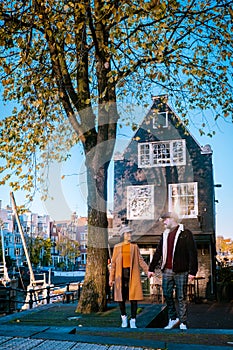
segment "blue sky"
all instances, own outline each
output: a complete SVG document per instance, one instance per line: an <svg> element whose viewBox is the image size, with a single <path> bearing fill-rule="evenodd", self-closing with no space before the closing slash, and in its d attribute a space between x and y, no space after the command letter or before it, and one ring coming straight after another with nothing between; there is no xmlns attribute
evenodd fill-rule
<svg viewBox="0 0 233 350"><path fill-rule="evenodd" d="M202 146L210 144L213 151L214 183L223 185L215 190L215 196L218 203L216 203L216 236L221 235L227 238L233 239L233 227L231 224L231 215L233 215L233 187L232 183L233 165L233 123L227 122L221 118L215 126L216 135L211 138L206 136L200 136L198 130L196 121L196 126L192 125L189 129L191 133L199 144ZM30 209L35 212L41 215L48 214L55 220L69 219L72 212L76 211L79 216L86 216L86 201L85 170L84 159L81 154L80 147L76 147L72 152L72 156L70 160L62 165L55 164L52 169L51 173L50 184L51 195L56 197L56 201L50 200L45 203L41 202L38 194ZM117 148L123 149L130 140L132 133L127 129L122 129L119 134L118 139ZM10 198L9 194L11 189L6 186L0 186L0 197L3 207L10 203ZM109 180L109 207L113 207L112 198L112 180L113 166L111 166ZM1 111L0 118L6 116L11 110L9 106L0 103ZM17 205L23 204L25 200L24 193L14 193ZM61 175L65 175L64 180L61 180ZM147 114L145 110L143 117Z"/></svg>
<svg viewBox="0 0 233 350"><path fill-rule="evenodd" d="M190 130L192 134L196 139L200 145L210 144L213 151L214 183L223 185L219 188L215 188L215 197L218 202L216 205L216 236L221 235L227 238L233 239L233 228L230 222L231 215L233 215L233 187L232 183L233 163L233 123L230 123L223 120L219 120L215 136L211 138L203 136L199 136L195 128L191 128Z"/></svg>

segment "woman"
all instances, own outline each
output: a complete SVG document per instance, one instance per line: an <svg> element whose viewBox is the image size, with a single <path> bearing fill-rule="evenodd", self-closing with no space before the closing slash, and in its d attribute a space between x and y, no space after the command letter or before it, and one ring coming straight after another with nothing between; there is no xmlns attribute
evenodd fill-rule
<svg viewBox="0 0 233 350"><path fill-rule="evenodd" d="M114 300L118 302L120 307L122 323L120 327L127 327L128 325L127 321L126 308L125 304L128 299L131 304L131 311L130 328L137 328L136 323L137 303L139 300L143 300L143 295L140 274L140 266L147 275L148 271L148 266L143 259L137 245L133 243L131 243L132 231L127 225L120 230L121 238L121 243L114 245L109 281L110 288L112 287L114 282Z"/></svg>

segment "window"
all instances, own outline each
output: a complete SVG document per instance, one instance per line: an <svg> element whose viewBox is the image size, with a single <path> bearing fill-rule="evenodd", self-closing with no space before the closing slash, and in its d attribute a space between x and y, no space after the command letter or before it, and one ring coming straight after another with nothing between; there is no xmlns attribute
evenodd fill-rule
<svg viewBox="0 0 233 350"><path fill-rule="evenodd" d="M127 189L127 219L130 220L137 220L148 219L146 220L154 219L154 186L152 185L144 185L142 186L128 186Z"/></svg>
<svg viewBox="0 0 233 350"><path fill-rule="evenodd" d="M5 230L9 230L9 223L8 222L4 222L3 225L3 229Z"/></svg>
<svg viewBox="0 0 233 350"><path fill-rule="evenodd" d="M163 166L186 165L186 155L185 140L172 140L168 141L157 142L143 143L138 143L138 161L139 167L159 167Z"/></svg>
<svg viewBox="0 0 233 350"><path fill-rule="evenodd" d="M85 253L81 253L81 264L84 264L85 266L86 262L87 254Z"/></svg>
<svg viewBox="0 0 233 350"><path fill-rule="evenodd" d="M168 127L168 111L164 111L166 112L162 112L154 113L153 116L153 128L155 129L164 128Z"/></svg>
<svg viewBox="0 0 233 350"><path fill-rule="evenodd" d="M20 248L15 248L14 250L15 256L20 256L21 255L20 252Z"/></svg>
<svg viewBox="0 0 233 350"><path fill-rule="evenodd" d="M192 183L170 184L168 188L169 202L169 211L174 211L180 216L178 217L187 218L193 218L197 217L198 213L198 200L197 185L197 181Z"/></svg>
<svg viewBox="0 0 233 350"><path fill-rule="evenodd" d="M21 242L21 237L19 236L15 236L15 242L16 244L20 244Z"/></svg>
<svg viewBox="0 0 233 350"><path fill-rule="evenodd" d="M81 232L80 235L80 240L83 241L87 241L87 232Z"/></svg>

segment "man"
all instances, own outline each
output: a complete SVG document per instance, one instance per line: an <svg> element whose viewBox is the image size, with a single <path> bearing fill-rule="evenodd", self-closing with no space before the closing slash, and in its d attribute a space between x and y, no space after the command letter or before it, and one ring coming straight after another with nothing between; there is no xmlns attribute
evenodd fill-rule
<svg viewBox="0 0 233 350"><path fill-rule="evenodd" d="M162 263L161 267L162 273L162 284L163 292L167 306L169 322L165 329L171 329L179 324L181 330L187 330L187 289L188 279L193 280L197 272L198 268L197 251L194 239L191 231L184 229L183 225L178 224L178 217L175 213L167 212L161 218L165 226L165 230L162 235L160 242L155 252L149 267L148 275L149 279L154 273L156 267L161 259L162 257ZM177 314L174 297L174 287L176 292L176 296L178 301L178 314Z"/></svg>

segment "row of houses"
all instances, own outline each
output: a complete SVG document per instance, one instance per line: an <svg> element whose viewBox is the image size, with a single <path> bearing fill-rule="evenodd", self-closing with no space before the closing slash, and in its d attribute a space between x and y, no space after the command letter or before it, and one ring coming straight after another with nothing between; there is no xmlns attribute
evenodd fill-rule
<svg viewBox="0 0 233 350"><path fill-rule="evenodd" d="M142 116L142 122L122 154L117 154L114 159L114 208L109 231L109 245L111 249L119 240L119 231L122 225L127 224L131 225L134 231L134 237L146 261L150 261L159 241L163 228L159 219L163 212L172 211L177 213L181 222L193 232L198 250L199 269L197 277L200 281L199 289L204 297L213 296L215 292L216 248L215 215L215 186L213 174L212 151L210 145L201 146L194 138L168 103L168 96L156 96L149 111L146 116ZM30 233L35 234L34 229L39 232L39 226L52 239L56 240L60 232L66 232L70 234L80 242L81 252L81 263L85 264L86 260L87 229L86 221L79 224L79 218L75 214L69 222L53 223L47 222L45 217L41 217L36 226L33 226L33 216L29 217L29 226L26 220L25 230ZM55 266L59 259L58 253L53 251L53 263ZM82 226L79 236L77 231L78 225ZM48 225L46 230L43 225Z"/></svg>
<svg viewBox="0 0 233 350"><path fill-rule="evenodd" d="M58 242L63 236L71 240L79 242L79 254L78 258L71 262L73 266L79 267L81 266L85 266L86 262L87 230L87 218L79 217L74 213L70 219L65 221L57 222L52 221L49 215L44 215L42 216L29 211L19 215L20 224L27 244L27 249L30 257L30 247L36 237L39 237L45 240L49 238L52 240L51 256L52 261L50 266L57 267L60 263L67 261L66 256L62 255L60 251L57 248ZM11 207L2 208L0 200L0 211L1 233L2 249L4 249L4 255L7 261L8 257L16 268L26 264L26 256L23 245L21 234L13 211ZM41 250L41 256L44 254Z"/></svg>

